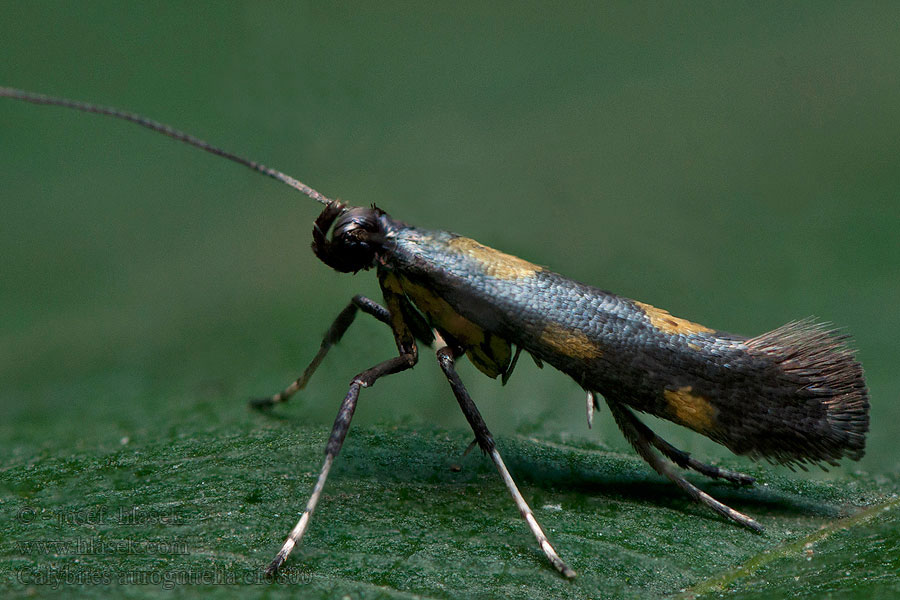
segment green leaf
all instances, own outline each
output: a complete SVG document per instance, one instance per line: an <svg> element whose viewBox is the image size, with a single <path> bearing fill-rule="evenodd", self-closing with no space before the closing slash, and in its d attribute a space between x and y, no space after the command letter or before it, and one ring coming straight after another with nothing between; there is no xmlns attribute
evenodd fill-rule
<svg viewBox="0 0 900 600"><path fill-rule="evenodd" d="M900 499L894 497L861 510L852 516L822 526L805 537L789 540L752 558L739 567L715 577L700 582L680 596L686 598L716 597L721 590L729 590L734 598L771 598L776 596L821 598L826 597L860 598L897 597L900 593L900 528L897 521Z"/></svg>
<svg viewBox="0 0 900 600"><path fill-rule="evenodd" d="M896 488L896 481L857 476L827 482L775 475L769 469L753 468L762 483L752 490L696 480L716 497L757 518L767 527L764 534L748 532L696 505L633 456L529 438L505 437L497 442L522 491L559 552L580 574L573 582L560 577L545 560L490 463L477 452L461 457L470 437L460 430L361 428L350 432L306 537L276 582L266 583L260 574L302 511L320 467L326 431L296 427L290 420L259 416L242 427L191 429L160 440L130 441L113 451L47 452L38 457L16 460L3 469L2 510L7 530L0 548L0 576L13 593L44 592L56 584L81 596L154 596L172 586L180 595L234 595L236 589L259 596L370 597L606 597L653 598L680 593L701 598L725 590L756 598L857 589L861 595L897 589L897 498L881 491ZM111 588L94 583L119 583Z"/></svg>

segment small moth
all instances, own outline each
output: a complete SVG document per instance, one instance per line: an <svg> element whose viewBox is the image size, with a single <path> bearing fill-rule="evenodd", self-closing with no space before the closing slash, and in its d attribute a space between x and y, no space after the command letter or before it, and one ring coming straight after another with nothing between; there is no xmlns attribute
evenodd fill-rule
<svg viewBox="0 0 900 600"><path fill-rule="evenodd" d="M484 374L507 382L524 350L540 365L547 363L573 378L585 391L588 426L602 395L620 429L639 455L653 468L698 501L723 516L755 531L763 530L755 520L719 502L686 480L676 467L742 485L753 485L754 478L700 462L657 436L634 412L648 413L695 430L738 454L788 464L837 464L844 456L856 461L863 456L869 421L869 401L863 371L845 337L807 318L754 337L731 334L673 316L667 311L584 284L450 232L420 229L393 218L379 208L347 206L274 169L223 150L163 124L122 110L0 87L0 96L38 104L54 105L126 120L238 163L284 183L325 206L312 228L312 250L323 263L342 274L374 269L383 295L383 302L356 295L334 320L314 358L301 376L278 394L251 402L263 410L285 401L305 386L331 347L339 341L360 311L387 325L395 340L398 354L354 376L336 418L325 451L325 460L304 513L265 572L273 576L302 539L350 425L360 392L381 378L414 367L419 359L419 344L437 345L436 357L475 436L475 442L493 462L519 510L550 563L566 578L576 575L553 548L503 462L489 430L457 372L455 362L466 357Z"/></svg>

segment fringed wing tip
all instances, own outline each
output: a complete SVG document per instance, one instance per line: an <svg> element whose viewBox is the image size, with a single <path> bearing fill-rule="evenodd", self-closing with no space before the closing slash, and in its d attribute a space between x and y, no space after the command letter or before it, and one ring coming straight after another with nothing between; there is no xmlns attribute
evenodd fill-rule
<svg viewBox="0 0 900 600"><path fill-rule="evenodd" d="M869 399L862 366L856 359L850 336L829 324L810 318L792 322L747 341L748 348L771 359L781 372L786 383L794 389L793 398L787 402L802 403L820 414L817 418L810 418L801 423L792 424L798 433L796 445L775 444L770 452L765 448L757 448L750 454L756 454L785 463L826 463L835 465L843 456L857 461L864 455L866 434L869 428Z"/></svg>

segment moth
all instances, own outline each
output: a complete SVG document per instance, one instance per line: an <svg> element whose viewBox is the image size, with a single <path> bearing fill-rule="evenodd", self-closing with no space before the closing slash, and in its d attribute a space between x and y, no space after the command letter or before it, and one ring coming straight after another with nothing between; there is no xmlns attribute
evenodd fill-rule
<svg viewBox="0 0 900 600"><path fill-rule="evenodd" d="M37 104L54 105L126 120L238 163L282 182L325 206L312 227L312 250L325 265L341 273L374 270L382 292L382 301L355 295L334 321L314 358L301 376L278 394L252 401L253 407L268 409L303 389L331 347L338 342L360 312L375 318L392 331L398 354L354 376L342 401L325 450L325 460L303 514L265 572L274 576L304 535L349 428L361 390L386 376L413 368L419 360L419 347L437 345L436 357L483 453L490 457L546 558L563 576L574 577L576 572L559 557L510 475L487 426L457 372L456 363L465 357L486 376L508 381L522 352L569 375L585 390L588 426L602 396L621 431L639 454L654 469L699 502L732 521L760 532L760 523L714 499L684 478L678 467L741 485L753 485L753 477L700 462L655 434L635 413L645 413L671 421L713 439L736 454L787 464L836 464L845 457L856 461L863 456L869 423L868 393L861 365L856 361L848 337L808 318L751 338L732 334L676 317L659 308L592 287L454 233L417 228L395 219L377 207L349 206L329 198L284 173L226 151L160 123L122 110L0 87L0 96Z"/></svg>

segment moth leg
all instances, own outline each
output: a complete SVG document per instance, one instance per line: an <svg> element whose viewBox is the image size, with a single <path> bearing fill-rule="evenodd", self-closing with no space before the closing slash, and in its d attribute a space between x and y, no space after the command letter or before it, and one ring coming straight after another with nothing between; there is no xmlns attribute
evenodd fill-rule
<svg viewBox="0 0 900 600"><path fill-rule="evenodd" d="M294 394L305 387L309 380L333 345L338 343L354 320L358 310L373 316L380 321L389 325L391 324L390 314L388 310L376 302L362 295L355 295L334 321L325 335L318 352L301 376L280 392L270 397L254 399L250 401L250 405L255 408L264 409L286 401Z"/></svg>
<svg viewBox="0 0 900 600"><path fill-rule="evenodd" d="M473 439L466 448L462 454L462 457L466 457L478 444L478 440L477 439Z"/></svg>
<svg viewBox="0 0 900 600"><path fill-rule="evenodd" d="M755 482L755 478L742 473L721 468L698 461L690 456L690 454L675 447L657 435L645 424L629 411L624 411L623 417L629 420L634 427L654 446L665 456L682 468L689 468L711 478L725 480L740 485L751 485Z"/></svg>
<svg viewBox="0 0 900 600"><path fill-rule="evenodd" d="M569 578L573 577L577 574L558 556L517 487L496 448L493 438L474 403L455 370L455 359L463 354L462 349L445 346L437 351L438 361L448 380L461 408L475 435L476 440L482 451L489 455L497 468L504 483L511 494L520 512L534 535L547 558L560 573Z"/></svg>
<svg viewBox="0 0 900 600"><path fill-rule="evenodd" d="M707 506L717 513L757 532L763 531L763 527L753 519L725 505L699 489L673 470L670 464L652 450L653 443L646 433L650 431L646 426L639 427L635 424L640 422L627 408L607 398L607 402L616 422L626 438L645 461L658 473L669 479L684 491L693 499Z"/></svg>
<svg viewBox="0 0 900 600"><path fill-rule="evenodd" d="M325 453L326 457L317 481L302 516L285 541L281 549L265 571L267 576L273 576L288 557L295 546L299 544L308 526L310 519L319 499L329 472L335 458L338 454L345 438L356 407L360 389L371 386L380 377L412 368L417 360L414 352L410 354L398 356L383 362L355 376L351 383L334 422Z"/></svg>
<svg viewBox="0 0 900 600"><path fill-rule="evenodd" d="M592 428L594 413L595 409L599 411L600 407L596 396L594 392L588 389L587 393L586 402L587 420L588 428L591 429Z"/></svg>
<svg viewBox="0 0 900 600"><path fill-rule="evenodd" d="M410 369L417 363L418 355L414 334L403 315L403 296L397 292L398 285L395 277L388 272L379 272L379 279L388 309L384 309L370 300L366 306L376 305L378 309L387 310L398 352L398 356L382 362L358 374L353 378L334 422L325 452L326 457L318 478L303 514L285 541L281 549L265 571L267 576L273 576L284 562L295 546L301 541L320 496L331 467L342 446L355 410L359 394L361 388L372 386L380 377ZM342 326L340 315L332 327L342 334L352 320L351 315ZM348 307L342 314L349 312L356 313ZM359 306L365 312L367 307Z"/></svg>

